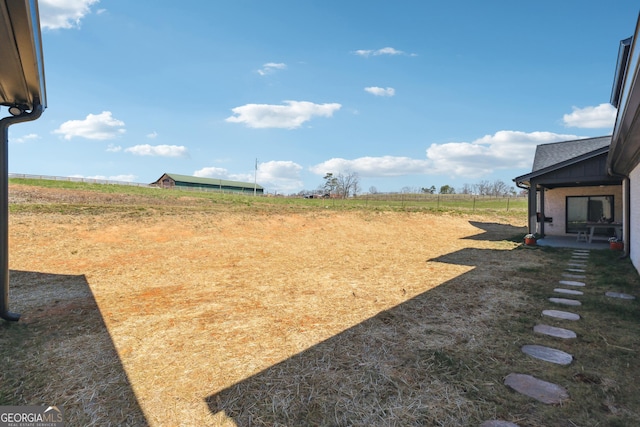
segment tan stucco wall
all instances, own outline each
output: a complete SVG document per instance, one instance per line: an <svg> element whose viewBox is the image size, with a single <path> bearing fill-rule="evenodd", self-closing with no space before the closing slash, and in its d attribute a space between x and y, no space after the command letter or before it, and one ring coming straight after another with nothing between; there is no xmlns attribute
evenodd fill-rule
<svg viewBox="0 0 640 427"><path fill-rule="evenodd" d="M622 186L596 186L594 187L584 187L558 188L545 191L545 216L553 218L553 222L549 223L545 223L545 234L549 235L562 236L567 235L566 230L566 196L591 196L614 195L614 213L616 222L621 222L623 213ZM640 200L637 208L640 209ZM640 171L638 182L640 183ZM637 198L640 199L640 193Z"/></svg>

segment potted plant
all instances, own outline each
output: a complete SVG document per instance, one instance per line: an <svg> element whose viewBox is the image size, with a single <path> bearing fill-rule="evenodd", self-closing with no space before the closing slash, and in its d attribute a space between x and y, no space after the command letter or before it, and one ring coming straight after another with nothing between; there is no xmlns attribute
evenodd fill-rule
<svg viewBox="0 0 640 427"><path fill-rule="evenodd" d="M525 245L531 246L535 246L537 243L537 236L534 234L528 234L524 236L524 241Z"/></svg>
<svg viewBox="0 0 640 427"><path fill-rule="evenodd" d="M624 250L624 242L620 239L617 237L612 237L608 239L608 240L610 244L610 249L612 250L616 250L620 251Z"/></svg>

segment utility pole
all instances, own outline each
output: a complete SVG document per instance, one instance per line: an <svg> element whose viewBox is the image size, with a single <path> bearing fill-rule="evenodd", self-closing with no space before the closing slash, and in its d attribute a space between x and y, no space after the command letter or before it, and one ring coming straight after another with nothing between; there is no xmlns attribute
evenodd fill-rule
<svg viewBox="0 0 640 427"><path fill-rule="evenodd" d="M255 162L254 177L254 197L256 196L257 190L257 174L258 164L258 160L257 157Z"/></svg>

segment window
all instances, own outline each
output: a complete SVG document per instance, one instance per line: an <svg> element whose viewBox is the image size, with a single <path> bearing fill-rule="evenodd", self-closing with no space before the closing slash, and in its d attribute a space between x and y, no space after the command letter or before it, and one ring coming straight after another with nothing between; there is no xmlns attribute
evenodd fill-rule
<svg viewBox="0 0 640 427"><path fill-rule="evenodd" d="M566 201L566 233L575 233L585 229L588 222L614 222L614 198L611 194L607 196L567 196ZM606 235L608 230L603 229L599 232Z"/></svg>

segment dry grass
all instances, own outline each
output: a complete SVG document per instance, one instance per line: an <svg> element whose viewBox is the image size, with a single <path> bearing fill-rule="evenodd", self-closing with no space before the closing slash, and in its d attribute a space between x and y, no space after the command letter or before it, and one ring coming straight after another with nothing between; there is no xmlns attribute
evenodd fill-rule
<svg viewBox="0 0 640 427"><path fill-rule="evenodd" d="M517 275L552 263L544 252L524 250L508 238L525 233L521 223L495 218L395 212L338 212L321 209L297 212L210 209L188 199L156 205L141 201L103 200L81 194L83 209L65 210L62 202L79 205L72 191L46 190L46 203L62 207L35 214L28 208L12 213L10 227L11 307L24 315L18 324L2 324L2 346L16 351L2 353L4 368L0 404L61 404L71 425L428 425L467 426L498 416L515 420L528 413L531 420L548 420L550 415L515 396L502 385L503 376L527 361L512 342L522 336L539 303L525 287L532 279ZM42 198L21 186L13 203L42 203Z"/></svg>

